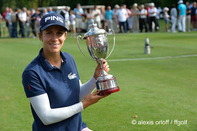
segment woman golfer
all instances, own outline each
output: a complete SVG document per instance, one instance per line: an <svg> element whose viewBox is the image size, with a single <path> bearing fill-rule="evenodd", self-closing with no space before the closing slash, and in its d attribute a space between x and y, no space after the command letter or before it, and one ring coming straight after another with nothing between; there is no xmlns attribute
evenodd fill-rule
<svg viewBox="0 0 197 131"><path fill-rule="evenodd" d="M102 98L106 97L108 95L102 96L97 95L99 91L89 94L94 90L96 79L101 75L101 68L99 64L97 66L94 74L92 78L85 84L81 84L79 76L75 62L72 56L65 52L60 51L63 45L67 35L67 29L65 25L65 20L61 15L55 13L44 15L40 22L39 33L39 40L43 42L43 47L40 51L38 56L27 66L23 73L22 77L22 81L26 95L30 99L32 114L34 118L33 131L90 131L85 123L83 123L81 115L81 111L82 111L89 106L97 102ZM104 59L103 64L104 69L107 73L109 71L109 67L106 61Z"/></svg>

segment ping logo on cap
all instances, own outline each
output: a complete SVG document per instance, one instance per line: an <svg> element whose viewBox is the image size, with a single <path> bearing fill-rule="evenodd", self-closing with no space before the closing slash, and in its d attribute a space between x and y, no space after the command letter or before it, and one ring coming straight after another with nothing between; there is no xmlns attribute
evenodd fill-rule
<svg viewBox="0 0 197 131"><path fill-rule="evenodd" d="M50 20L53 21L51 20L61 21L59 22L63 23L63 19L61 17L57 16L50 16L45 18L45 22L48 22L46 21Z"/></svg>
<svg viewBox="0 0 197 131"><path fill-rule="evenodd" d="M49 27L49 26L58 25L64 28L65 28L66 31L68 31L66 27L64 18L59 14L55 13L50 13L45 15L44 15L40 21L40 25L39 30L42 31Z"/></svg>

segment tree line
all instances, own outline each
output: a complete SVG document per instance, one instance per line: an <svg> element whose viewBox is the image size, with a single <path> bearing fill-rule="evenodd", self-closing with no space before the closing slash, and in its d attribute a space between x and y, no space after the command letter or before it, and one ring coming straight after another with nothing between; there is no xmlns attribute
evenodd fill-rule
<svg viewBox="0 0 197 131"><path fill-rule="evenodd" d="M64 6L62 5L69 6L73 9L74 7L75 9L76 4L79 3L82 5L104 5L108 6L109 5L113 7L114 7L115 4L120 4L118 5L125 4L126 4L128 8L132 7L133 3L142 4L153 2L155 3L156 7L160 6L161 7L167 7L171 8L172 3L173 4L177 4L178 0L98 0L100 1L92 0L0 0L0 13L2 13L5 9L7 6L13 9L25 7L28 9L32 8L36 9L38 7L58 6ZM194 1L188 0L188 2L192 2ZM186 2L185 0L184 2Z"/></svg>

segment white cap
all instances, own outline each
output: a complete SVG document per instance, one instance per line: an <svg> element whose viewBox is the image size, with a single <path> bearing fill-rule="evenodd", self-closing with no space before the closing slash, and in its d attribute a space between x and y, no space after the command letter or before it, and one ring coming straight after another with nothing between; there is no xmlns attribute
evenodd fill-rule
<svg viewBox="0 0 197 131"><path fill-rule="evenodd" d="M164 8L163 10L165 11L169 11L169 8L165 7Z"/></svg>
<svg viewBox="0 0 197 131"><path fill-rule="evenodd" d="M137 3L134 3L133 6L136 7L138 6Z"/></svg>
<svg viewBox="0 0 197 131"><path fill-rule="evenodd" d="M155 6L155 4L154 3L150 3L149 6Z"/></svg>
<svg viewBox="0 0 197 131"><path fill-rule="evenodd" d="M144 7L143 3L140 7L144 8Z"/></svg>
<svg viewBox="0 0 197 131"><path fill-rule="evenodd" d="M183 3L183 0L179 0L178 4L179 4Z"/></svg>
<svg viewBox="0 0 197 131"><path fill-rule="evenodd" d="M116 4L115 7L116 8L120 8L120 6Z"/></svg>
<svg viewBox="0 0 197 131"><path fill-rule="evenodd" d="M66 6L66 9L70 10L70 7L68 6Z"/></svg>

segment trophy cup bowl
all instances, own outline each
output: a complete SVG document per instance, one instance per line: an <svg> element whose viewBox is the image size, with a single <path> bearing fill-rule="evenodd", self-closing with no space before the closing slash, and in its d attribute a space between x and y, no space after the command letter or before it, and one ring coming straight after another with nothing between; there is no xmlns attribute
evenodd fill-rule
<svg viewBox="0 0 197 131"><path fill-rule="evenodd" d="M101 71L101 76L97 78L97 80L96 84L97 90L100 90L99 95L103 95L110 94L116 92L120 90L117 84L116 79L113 75L109 74L106 73L103 68L103 59L107 59L111 54L115 46L115 35L114 31L110 29L109 32L113 32L112 33L114 37L114 42L113 47L110 53L109 52L109 45L107 37L108 33L103 29L98 29L96 23L95 25L93 20L92 20L89 27L90 27L90 30L86 33L84 34L84 38L83 38L79 35L77 38L77 43L80 50L85 57L89 59L94 61L98 61L101 66L102 72ZM80 47L79 43L79 39L84 40L85 38L86 42L88 51L90 55L93 59L91 59L84 54Z"/></svg>

